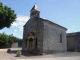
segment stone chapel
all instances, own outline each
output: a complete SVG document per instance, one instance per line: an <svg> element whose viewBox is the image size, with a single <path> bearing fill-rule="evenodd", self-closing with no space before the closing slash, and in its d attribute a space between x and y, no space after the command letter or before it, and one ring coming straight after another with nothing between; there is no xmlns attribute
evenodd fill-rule
<svg viewBox="0 0 80 60"><path fill-rule="evenodd" d="M23 38L22 47L22 51L27 51L33 53L41 54L46 53L61 52L67 51L67 44L66 33L67 29L66 28L59 25L46 19L40 18L40 11L37 6L36 3L30 11L30 18L23 27Z"/></svg>

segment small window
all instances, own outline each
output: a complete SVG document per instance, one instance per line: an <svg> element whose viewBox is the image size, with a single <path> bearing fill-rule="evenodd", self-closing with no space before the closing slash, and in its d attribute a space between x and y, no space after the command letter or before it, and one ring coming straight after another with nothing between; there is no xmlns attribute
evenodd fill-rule
<svg viewBox="0 0 80 60"><path fill-rule="evenodd" d="M60 34L60 43L62 43L62 34Z"/></svg>

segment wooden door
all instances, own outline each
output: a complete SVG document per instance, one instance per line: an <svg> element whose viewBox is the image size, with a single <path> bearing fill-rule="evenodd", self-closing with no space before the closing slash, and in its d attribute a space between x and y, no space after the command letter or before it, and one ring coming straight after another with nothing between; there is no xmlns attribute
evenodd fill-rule
<svg viewBox="0 0 80 60"><path fill-rule="evenodd" d="M29 50L32 50L33 41L29 41Z"/></svg>

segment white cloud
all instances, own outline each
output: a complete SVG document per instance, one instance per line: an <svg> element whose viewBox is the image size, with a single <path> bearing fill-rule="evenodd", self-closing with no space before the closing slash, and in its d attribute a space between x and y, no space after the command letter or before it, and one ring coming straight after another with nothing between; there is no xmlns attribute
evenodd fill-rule
<svg viewBox="0 0 80 60"><path fill-rule="evenodd" d="M10 24L14 27L17 27L21 25L23 26L29 19L29 17L27 16L22 15L18 15L16 20L18 20L12 24Z"/></svg>
<svg viewBox="0 0 80 60"><path fill-rule="evenodd" d="M16 33L13 33L13 35L16 35Z"/></svg>
<svg viewBox="0 0 80 60"><path fill-rule="evenodd" d="M45 19L47 18L42 18Z"/></svg>
<svg viewBox="0 0 80 60"><path fill-rule="evenodd" d="M22 35L20 38L22 39Z"/></svg>
<svg viewBox="0 0 80 60"><path fill-rule="evenodd" d="M70 31L70 29L66 30L69 31Z"/></svg>
<svg viewBox="0 0 80 60"><path fill-rule="evenodd" d="M19 22L16 24L20 25L24 25L25 23L23 22Z"/></svg>
<svg viewBox="0 0 80 60"><path fill-rule="evenodd" d="M19 26L20 30L23 31L23 26Z"/></svg>
<svg viewBox="0 0 80 60"><path fill-rule="evenodd" d="M16 31L18 30L13 30Z"/></svg>
<svg viewBox="0 0 80 60"><path fill-rule="evenodd" d="M21 25L24 25L26 23L22 22L16 22L18 23L13 23L12 25L13 27L17 27Z"/></svg>
<svg viewBox="0 0 80 60"><path fill-rule="evenodd" d="M29 16L27 16L21 15L23 16L19 15L18 15L16 20L21 21L25 21L26 23L29 19Z"/></svg>
<svg viewBox="0 0 80 60"><path fill-rule="evenodd" d="M19 25L16 23L14 23L10 25L17 27Z"/></svg>
<svg viewBox="0 0 80 60"><path fill-rule="evenodd" d="M18 15L16 20L18 20L12 24L10 24L14 27L19 27L20 30L23 31L23 27L25 23L29 20L29 17L27 16L22 15Z"/></svg>

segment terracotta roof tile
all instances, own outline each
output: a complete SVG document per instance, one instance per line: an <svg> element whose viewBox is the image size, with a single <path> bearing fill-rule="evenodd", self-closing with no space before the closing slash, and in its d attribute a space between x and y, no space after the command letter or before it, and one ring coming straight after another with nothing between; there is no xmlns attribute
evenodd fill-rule
<svg viewBox="0 0 80 60"><path fill-rule="evenodd" d="M71 33L67 33L67 36L73 36L77 34L79 32L75 32Z"/></svg>
<svg viewBox="0 0 80 60"><path fill-rule="evenodd" d="M65 29L66 30L68 29L66 28L61 26L55 23L45 19L43 19L44 21L49 23L52 24L56 25L57 26Z"/></svg>

